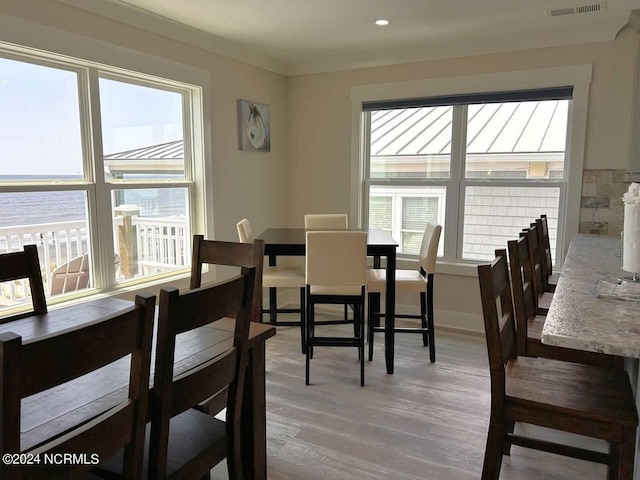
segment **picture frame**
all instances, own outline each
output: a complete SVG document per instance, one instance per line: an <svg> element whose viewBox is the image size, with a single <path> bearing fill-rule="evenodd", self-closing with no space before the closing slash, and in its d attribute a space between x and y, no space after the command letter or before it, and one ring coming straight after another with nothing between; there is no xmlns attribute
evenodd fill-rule
<svg viewBox="0 0 640 480"><path fill-rule="evenodd" d="M238 100L238 114L239 146L240 150L247 151L270 152L270 106L265 104L247 100Z"/></svg>

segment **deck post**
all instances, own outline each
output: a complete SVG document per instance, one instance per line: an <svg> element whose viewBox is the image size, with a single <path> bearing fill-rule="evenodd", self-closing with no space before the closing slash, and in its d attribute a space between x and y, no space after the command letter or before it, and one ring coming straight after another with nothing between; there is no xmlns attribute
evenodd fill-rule
<svg viewBox="0 0 640 480"><path fill-rule="evenodd" d="M121 274L127 279L133 278L138 272L138 258L136 232L136 228L133 224L133 216L140 216L140 207L135 205L123 204L114 209L115 215L122 217L122 224L118 226L118 235L119 253L121 258L120 269Z"/></svg>

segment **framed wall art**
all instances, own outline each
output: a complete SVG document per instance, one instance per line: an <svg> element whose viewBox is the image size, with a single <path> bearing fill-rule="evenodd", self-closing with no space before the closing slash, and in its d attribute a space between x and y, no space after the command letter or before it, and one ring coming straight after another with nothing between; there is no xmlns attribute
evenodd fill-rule
<svg viewBox="0 0 640 480"><path fill-rule="evenodd" d="M266 152L270 152L270 109L269 105L245 100L238 100L239 120L240 150Z"/></svg>

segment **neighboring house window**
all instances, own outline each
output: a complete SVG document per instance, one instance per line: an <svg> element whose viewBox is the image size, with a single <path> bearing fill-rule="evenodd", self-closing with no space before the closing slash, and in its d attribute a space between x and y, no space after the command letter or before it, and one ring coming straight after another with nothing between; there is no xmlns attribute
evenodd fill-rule
<svg viewBox="0 0 640 480"><path fill-rule="evenodd" d="M192 204L196 182L193 175L195 155L193 145L200 135L192 126L199 123L195 102L199 88L191 85L51 55L24 54L0 49L0 104L4 113L0 120L0 253L21 250L24 244L37 244L47 293L57 295L74 291L84 294L112 289L120 285L141 283L153 278L187 272L190 261L191 227L195 218L204 214ZM0 304L11 305L25 299L24 285L2 285Z"/></svg>
<svg viewBox="0 0 640 480"><path fill-rule="evenodd" d="M491 260L496 248L505 248L508 240L518 238L519 232L543 213L549 218L552 252L555 257L557 225L566 187L565 162L568 114L572 91L571 86L551 89L419 99L397 100L363 103L363 121L365 165L364 171L365 223L372 227L383 227L399 242L399 254L418 255L422 234L427 222L436 222L444 226L439 255L448 261Z"/></svg>

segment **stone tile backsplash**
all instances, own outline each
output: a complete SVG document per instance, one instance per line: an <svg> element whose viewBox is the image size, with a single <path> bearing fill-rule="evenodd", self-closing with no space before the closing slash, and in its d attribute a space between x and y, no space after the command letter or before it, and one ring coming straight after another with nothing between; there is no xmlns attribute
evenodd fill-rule
<svg viewBox="0 0 640 480"><path fill-rule="evenodd" d="M621 198L624 192L626 192L630 183L625 180L626 170L585 170L583 174L580 215L579 232L597 234L618 237L623 229L623 222L624 208Z"/></svg>

